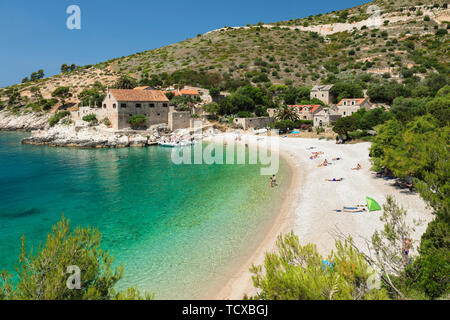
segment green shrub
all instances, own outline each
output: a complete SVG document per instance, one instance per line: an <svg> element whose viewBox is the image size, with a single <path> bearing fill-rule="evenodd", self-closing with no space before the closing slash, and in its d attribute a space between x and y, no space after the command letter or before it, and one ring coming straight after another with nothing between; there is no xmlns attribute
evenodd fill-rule
<svg viewBox="0 0 450 320"><path fill-rule="evenodd" d="M106 126L109 127L111 126L111 122L110 122L109 118L105 117L101 122Z"/></svg>
<svg viewBox="0 0 450 320"><path fill-rule="evenodd" d="M63 118L67 116L70 116L70 112L68 111L63 111L55 114L49 118L49 124L51 127L59 123L59 121Z"/></svg>
<svg viewBox="0 0 450 320"><path fill-rule="evenodd" d="M248 111L240 111L237 113L237 117L240 118L250 118L254 116L253 113L252 113Z"/></svg>
<svg viewBox="0 0 450 320"><path fill-rule="evenodd" d="M95 114L87 114L89 115L85 115L82 119L84 121L92 123L97 123L98 121L98 120Z"/></svg>
<svg viewBox="0 0 450 320"><path fill-rule="evenodd" d="M127 122L131 125L131 128L136 129L138 129L145 128L145 124L147 120L147 118L142 114L137 114L130 117Z"/></svg>
<svg viewBox="0 0 450 320"><path fill-rule="evenodd" d="M324 131L326 130L322 127L317 127L316 129L316 133L319 134L326 132Z"/></svg>

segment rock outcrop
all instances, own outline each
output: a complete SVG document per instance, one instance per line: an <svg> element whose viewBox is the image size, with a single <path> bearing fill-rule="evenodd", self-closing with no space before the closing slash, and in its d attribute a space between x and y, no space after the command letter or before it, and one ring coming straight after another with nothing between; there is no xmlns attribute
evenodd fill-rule
<svg viewBox="0 0 450 320"><path fill-rule="evenodd" d="M50 115L48 114L35 113L33 112L16 114L9 111L4 110L0 112L0 130L15 131L31 131L35 130L46 129L49 127L48 122Z"/></svg>
<svg viewBox="0 0 450 320"><path fill-rule="evenodd" d="M31 137L23 139L22 143L26 144L43 145L66 147L93 148L113 148L136 147L144 147L155 143L160 136L159 131L166 128L159 126L153 126L148 130L139 132L130 130L125 130L118 132L103 125L95 126L87 126L81 127L70 125L58 125L45 130L41 130L33 131Z"/></svg>

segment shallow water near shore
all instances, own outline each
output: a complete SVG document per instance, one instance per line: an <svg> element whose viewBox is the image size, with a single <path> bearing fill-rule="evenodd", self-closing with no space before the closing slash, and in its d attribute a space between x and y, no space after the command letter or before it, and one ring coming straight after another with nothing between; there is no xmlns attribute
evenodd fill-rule
<svg viewBox="0 0 450 320"><path fill-rule="evenodd" d="M44 241L50 229L61 217L62 213L70 219L72 228L78 225L98 227L103 236L102 247L115 256L115 265L124 264L124 277L118 284L118 289L134 286L154 292L157 299L205 299L213 297L245 262L263 239L276 216L283 194L289 186L290 169L281 158L278 176L279 187L271 189L269 185L269 176L260 176L260 165L174 165L171 160L172 149L159 147L91 150L21 145L20 140L29 134L0 132L0 269L6 269L12 272L20 250L20 238L24 233L28 245L38 246L39 241Z"/></svg>

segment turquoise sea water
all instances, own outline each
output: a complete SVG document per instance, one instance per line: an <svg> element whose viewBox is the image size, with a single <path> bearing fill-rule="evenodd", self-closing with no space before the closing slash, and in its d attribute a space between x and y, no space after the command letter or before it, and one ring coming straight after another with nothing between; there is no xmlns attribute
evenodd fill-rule
<svg viewBox="0 0 450 320"><path fill-rule="evenodd" d="M154 292L159 299L208 298L216 293L234 273L236 265L242 265L250 256L266 233L276 215L281 196L289 184L288 166L281 160L278 176L279 188L270 189L268 176L260 176L259 165L176 165L171 162L171 149L161 147L90 150L21 145L20 140L27 134L0 132L0 269L13 270L18 258L21 236L25 234L28 245L35 245L44 240L52 225L58 221L63 213L70 219L72 227L79 225L97 226L103 235L102 247L109 250L115 256L115 264L124 264L124 276L117 287L136 286Z"/></svg>

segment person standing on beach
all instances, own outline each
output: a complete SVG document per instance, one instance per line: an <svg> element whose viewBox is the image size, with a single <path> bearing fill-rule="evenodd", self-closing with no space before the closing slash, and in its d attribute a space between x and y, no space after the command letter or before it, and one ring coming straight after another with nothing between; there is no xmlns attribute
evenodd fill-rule
<svg viewBox="0 0 450 320"><path fill-rule="evenodd" d="M273 187L277 186L277 180L276 175L273 175L271 179L271 186Z"/></svg>

